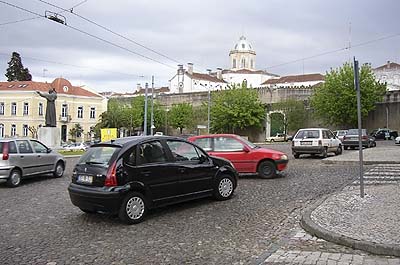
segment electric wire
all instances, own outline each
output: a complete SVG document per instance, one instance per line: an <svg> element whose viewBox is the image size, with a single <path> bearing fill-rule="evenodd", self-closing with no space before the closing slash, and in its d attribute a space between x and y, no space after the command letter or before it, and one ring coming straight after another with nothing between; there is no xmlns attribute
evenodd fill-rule
<svg viewBox="0 0 400 265"><path fill-rule="evenodd" d="M116 32L89 19L78 14L73 12L73 11L68 10L56 5L43 0L37 0L39 1L46 4L59 9L65 12L70 12L74 15L96 26L101 28L106 31L111 33L130 42L156 54L172 61L179 64L181 63L179 61L172 58L159 52L144 45L136 41L126 37L121 34Z"/></svg>
<svg viewBox="0 0 400 265"><path fill-rule="evenodd" d="M67 24L61 24L69 28L96 39L104 42L115 47L117 47L121 49L129 52L143 58L147 59L165 66L174 69L176 68L172 66L152 58L147 56L131 50L122 46L102 38L94 35L85 31L69 25ZM2 3L13 7L35 15L40 16L43 18L46 18L46 16L37 13L19 6L0 0L0 3Z"/></svg>

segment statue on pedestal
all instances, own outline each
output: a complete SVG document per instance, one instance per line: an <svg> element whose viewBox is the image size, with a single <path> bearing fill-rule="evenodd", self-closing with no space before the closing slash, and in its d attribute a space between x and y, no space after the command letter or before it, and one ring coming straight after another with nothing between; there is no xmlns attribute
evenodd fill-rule
<svg viewBox="0 0 400 265"><path fill-rule="evenodd" d="M46 112L45 117L45 127L56 127L56 114L55 101L57 98L57 94L54 88L51 88L48 93L44 93L39 91L36 91L40 96L46 98L47 100Z"/></svg>

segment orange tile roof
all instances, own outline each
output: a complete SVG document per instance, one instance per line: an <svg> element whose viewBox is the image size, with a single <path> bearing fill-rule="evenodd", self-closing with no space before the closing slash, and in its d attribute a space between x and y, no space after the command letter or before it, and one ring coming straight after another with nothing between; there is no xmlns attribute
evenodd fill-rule
<svg viewBox="0 0 400 265"><path fill-rule="evenodd" d="M97 94L78 86L72 86L68 80L61 78L56 78L52 83L48 83L29 81L20 81L4 82L0 82L0 91L36 91L36 90L44 92L48 92L51 88L55 88L56 92L59 94L64 94L77 96L98 97L102 97ZM68 91L64 91L64 86L68 87Z"/></svg>
<svg viewBox="0 0 400 265"><path fill-rule="evenodd" d="M300 82L319 81L323 81L325 80L325 76L320 74L304 74L306 75L302 75L284 76L283 77L276 79L270 79L261 84L263 85L271 84L290 83Z"/></svg>
<svg viewBox="0 0 400 265"><path fill-rule="evenodd" d="M374 69L375 70L385 70L400 69L400 64L399 64L392 62L388 62L387 64L380 66Z"/></svg>
<svg viewBox="0 0 400 265"><path fill-rule="evenodd" d="M187 71L186 74L190 76L192 79L203 80L212 82L221 83L227 83L224 80L220 79L219 80L216 76L208 75L210 74L205 74L197 73L193 72L193 74L189 74Z"/></svg>

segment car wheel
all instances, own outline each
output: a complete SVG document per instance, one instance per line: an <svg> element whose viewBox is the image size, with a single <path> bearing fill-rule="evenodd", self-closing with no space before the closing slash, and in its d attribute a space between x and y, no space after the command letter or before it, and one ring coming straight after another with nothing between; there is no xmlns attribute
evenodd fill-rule
<svg viewBox="0 0 400 265"><path fill-rule="evenodd" d="M321 156L324 158L328 157L327 156L327 149L328 148L324 147L321 153Z"/></svg>
<svg viewBox="0 0 400 265"><path fill-rule="evenodd" d="M260 177L265 179L272 178L276 176L276 168L275 164L271 161L262 161L259 165L257 170L258 174Z"/></svg>
<svg viewBox="0 0 400 265"><path fill-rule="evenodd" d="M62 162L58 162L56 165L55 170L53 173L53 177L58 178L62 177L64 173L64 166Z"/></svg>
<svg viewBox="0 0 400 265"><path fill-rule="evenodd" d="M13 169L15 170L12 170L8 179L7 180L7 186L13 188L19 186L21 181L21 171L17 169Z"/></svg>
<svg viewBox="0 0 400 265"><path fill-rule="evenodd" d="M348 146L344 146L344 150L347 150L348 148Z"/></svg>
<svg viewBox="0 0 400 265"><path fill-rule="evenodd" d="M372 147L376 147L376 142L373 142Z"/></svg>
<svg viewBox="0 0 400 265"><path fill-rule="evenodd" d="M228 175L224 174L225 175L222 175L216 183L215 187L214 188L214 198L217 200L226 200L231 198L233 194L234 190L234 183L232 177Z"/></svg>
<svg viewBox="0 0 400 265"><path fill-rule="evenodd" d="M271 138L270 143L274 143L274 140L272 139Z"/></svg>
<svg viewBox="0 0 400 265"><path fill-rule="evenodd" d="M293 154L294 158L298 159L300 156L300 154L296 153Z"/></svg>
<svg viewBox="0 0 400 265"><path fill-rule="evenodd" d="M371 143L369 142L368 141L366 148L370 148L371 147Z"/></svg>
<svg viewBox="0 0 400 265"><path fill-rule="evenodd" d="M336 151L335 154L335 155L339 155L342 154L342 147L340 146L338 146Z"/></svg>
<svg viewBox="0 0 400 265"><path fill-rule="evenodd" d="M119 213L119 218L124 222L128 224L134 224L142 222L147 212L147 204L145 199L143 195L137 192L132 192L127 195L124 199L120 208Z"/></svg>

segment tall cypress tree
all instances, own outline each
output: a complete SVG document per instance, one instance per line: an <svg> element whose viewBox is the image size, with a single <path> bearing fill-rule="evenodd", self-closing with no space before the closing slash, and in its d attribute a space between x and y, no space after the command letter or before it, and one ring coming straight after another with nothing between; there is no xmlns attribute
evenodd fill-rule
<svg viewBox="0 0 400 265"><path fill-rule="evenodd" d="M7 68L5 76L6 76L8 81L31 81L32 77L30 73L28 68L24 68L21 59L20 54L16 53L18 52L13 52L12 55L11 59L8 63L9 67Z"/></svg>

